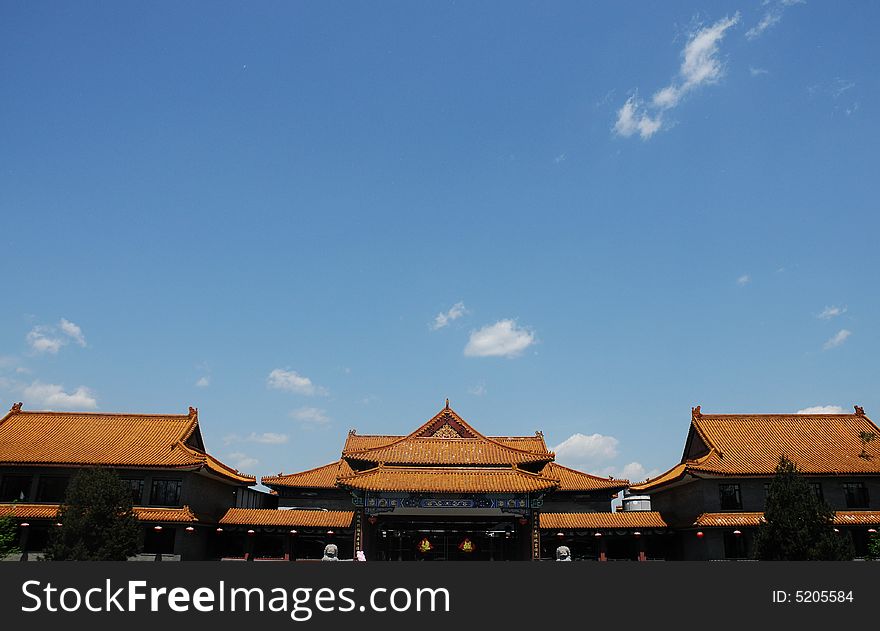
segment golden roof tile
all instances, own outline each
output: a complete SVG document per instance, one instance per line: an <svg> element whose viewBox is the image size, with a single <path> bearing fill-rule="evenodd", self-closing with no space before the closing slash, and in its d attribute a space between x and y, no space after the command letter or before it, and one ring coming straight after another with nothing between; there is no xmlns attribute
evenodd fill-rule
<svg viewBox="0 0 880 631"><path fill-rule="evenodd" d="M715 527L757 527L764 519L764 514L760 512L722 512L718 513L703 513L697 517L694 526L706 528ZM880 511L850 511L836 511L833 521L834 525L880 525Z"/></svg>
<svg viewBox="0 0 880 631"><path fill-rule="evenodd" d="M619 511L621 512L569 513L539 513L539 525L542 530L638 529L649 529L668 528L666 523L658 512L650 511Z"/></svg>
<svg viewBox="0 0 880 631"><path fill-rule="evenodd" d="M220 525L242 525L288 527L350 528L354 515L353 511L330 511L312 510L254 509L230 508L220 520Z"/></svg>
<svg viewBox="0 0 880 631"><path fill-rule="evenodd" d="M336 488L337 473L339 469L340 461L336 461L331 463L302 472L290 474L280 474L273 476L266 476L261 479L261 483L266 486L275 487L320 488Z"/></svg>
<svg viewBox="0 0 880 631"><path fill-rule="evenodd" d="M140 521L147 522L180 523L195 523L199 521L188 505L176 508L162 507L134 507L135 514ZM17 519L52 520L57 519L60 504L10 503L2 503L0 507L0 516L10 515Z"/></svg>
<svg viewBox="0 0 880 631"><path fill-rule="evenodd" d="M465 465L498 465L516 463L547 462L553 459L553 454L547 451L542 437L504 437L497 439L482 435L450 408L446 407L409 435L398 437L358 437L354 432L350 432L343 451L343 458L373 463Z"/></svg>
<svg viewBox="0 0 880 631"><path fill-rule="evenodd" d="M548 477L559 479L560 483L556 491L583 491L606 490L610 492L622 490L629 485L629 480L599 477L582 472L551 462L546 465L542 473Z"/></svg>
<svg viewBox="0 0 880 631"><path fill-rule="evenodd" d="M339 476L338 485L357 490L450 493L523 493L549 490L558 486L560 480L550 478L514 467L408 467L379 465L375 468Z"/></svg>
<svg viewBox="0 0 880 631"><path fill-rule="evenodd" d="M18 403L0 422L0 465L107 466L131 468L171 468L187 470L202 469L231 481L244 484L254 484L255 478L239 472L206 453L203 449L197 411L192 407L187 415L153 415L22 411Z"/></svg>
<svg viewBox="0 0 880 631"><path fill-rule="evenodd" d="M650 491L682 478L687 473L738 476L769 476L774 474L781 455L785 455L804 475L880 475L880 440L862 442L863 434L872 434L880 439L880 430L857 405L855 414L812 414L712 415L702 414L699 407L694 408L690 430L682 462L660 476L631 487L635 491Z"/></svg>

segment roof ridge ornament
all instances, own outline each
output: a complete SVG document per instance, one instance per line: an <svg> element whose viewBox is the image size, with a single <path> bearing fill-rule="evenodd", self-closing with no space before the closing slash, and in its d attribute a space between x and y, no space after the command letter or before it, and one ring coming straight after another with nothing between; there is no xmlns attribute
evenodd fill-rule
<svg viewBox="0 0 880 631"><path fill-rule="evenodd" d="M197 417L198 415L198 408L191 406L189 406L189 416L193 417Z"/></svg>
<svg viewBox="0 0 880 631"><path fill-rule="evenodd" d="M22 402L16 402L18 403L14 403L10 409L11 414L12 413L20 413L22 409Z"/></svg>
<svg viewBox="0 0 880 631"><path fill-rule="evenodd" d="M445 401L445 409L450 409L450 402L448 396Z"/></svg>
<svg viewBox="0 0 880 631"><path fill-rule="evenodd" d="M858 405L854 405L855 413L855 414L859 416L864 417L866 416L864 409L864 408Z"/></svg>
<svg viewBox="0 0 880 631"><path fill-rule="evenodd" d="M692 408L692 420L695 420L701 418L702 414L701 413L701 407L702 406L698 405Z"/></svg>

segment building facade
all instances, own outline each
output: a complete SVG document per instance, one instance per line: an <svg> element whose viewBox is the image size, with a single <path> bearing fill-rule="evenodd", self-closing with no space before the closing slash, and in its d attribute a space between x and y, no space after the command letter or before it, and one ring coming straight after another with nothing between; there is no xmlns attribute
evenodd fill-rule
<svg viewBox="0 0 880 631"><path fill-rule="evenodd" d="M197 560L211 557L215 552L216 529L221 518L231 506L262 507L275 500L250 488L256 478L241 473L210 456L205 450L196 408L183 415L98 414L23 411L18 403L0 421L0 515L10 515L20 526L23 558L37 558L47 541L50 529L59 527L58 509L70 480L82 467L111 467L130 488L135 512L142 524L141 547L144 558Z"/></svg>
<svg viewBox="0 0 880 631"><path fill-rule="evenodd" d="M768 490L781 456L788 458L807 479L816 494L835 511L834 527L851 535L857 556L866 554L868 538L880 525L880 430L857 405L853 414L779 414L775 415L703 414L698 406L694 408L681 462L656 478L631 486L631 492L650 495L652 510L659 511L674 533L670 558L685 560L745 559L752 556L754 533L762 519Z"/></svg>

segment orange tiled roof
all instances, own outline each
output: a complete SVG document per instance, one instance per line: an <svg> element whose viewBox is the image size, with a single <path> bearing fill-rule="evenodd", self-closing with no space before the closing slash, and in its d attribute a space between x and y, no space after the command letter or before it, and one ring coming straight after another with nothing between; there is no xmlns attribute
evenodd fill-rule
<svg viewBox="0 0 880 631"><path fill-rule="evenodd" d="M658 512L648 511L623 511L604 513L540 513L539 518L540 528L544 530L578 530L601 529L635 529L668 528L666 523Z"/></svg>
<svg viewBox="0 0 880 631"><path fill-rule="evenodd" d="M169 468L192 470L204 469L224 478L238 483L253 484L256 478L238 472L204 452L198 421L198 412L192 407L187 415L152 415L22 411L17 403L8 414L0 420L0 464L8 465L105 466L124 467Z"/></svg>
<svg viewBox="0 0 880 631"><path fill-rule="evenodd" d="M340 465L339 460L328 464L299 473L287 474L280 474L273 476L266 476L261 479L261 483L267 486L293 487L308 488L336 488L337 473Z"/></svg>
<svg viewBox="0 0 880 631"><path fill-rule="evenodd" d="M792 461L802 473L809 475L880 475L880 430L857 405L855 414L711 415L701 414L699 407L695 408L684 456L681 463L662 475L631 487L634 491L649 491L682 478L687 472L737 476L765 476L774 475L780 456L784 455ZM859 437L862 432L872 433L879 439L863 444Z"/></svg>
<svg viewBox="0 0 880 631"><path fill-rule="evenodd" d="M525 471L515 467L402 467L381 465L371 469L340 476L338 482L342 486L354 489L374 491L389 490L410 492L465 493L476 493L487 492L504 493L513 492L518 493L544 491L554 488L559 484L558 480Z"/></svg>
<svg viewBox="0 0 880 631"><path fill-rule="evenodd" d="M702 513L693 524L699 527L757 527L763 520L763 512L723 512L721 513ZM880 511L837 511L833 520L834 525L880 525Z"/></svg>
<svg viewBox="0 0 880 631"><path fill-rule="evenodd" d="M162 522L195 523L199 521L187 505L179 508L151 507L134 507L134 512L140 521L149 522ZM59 504L4 503L0 505L0 516L10 515L17 519L45 519L49 520L58 518Z"/></svg>
<svg viewBox="0 0 880 631"><path fill-rule="evenodd" d="M228 525L243 525L289 527L349 528L351 525L354 515L353 511L290 510L264 509L252 509L230 508L221 519L219 524Z"/></svg>
<svg viewBox="0 0 880 631"><path fill-rule="evenodd" d="M546 462L553 459L553 454L547 451L542 437L506 437L499 439L489 438L479 433L448 406L409 435L385 442L386 437L376 437L380 440L358 441L350 434L343 452L343 458L374 463L468 465L497 465L517 463ZM541 451L530 451L536 447Z"/></svg>
<svg viewBox="0 0 880 631"><path fill-rule="evenodd" d="M629 486L629 480L622 480L598 477L585 473L551 462L541 472L548 477L559 479L560 483L556 491L592 491L596 490L619 491Z"/></svg>
<svg viewBox="0 0 880 631"><path fill-rule="evenodd" d="M348 434L343 450L344 453L361 451L374 448L387 446L406 437L402 435L360 435L353 431ZM548 451L544 439L540 433L533 436L488 436L489 439L511 448L543 454Z"/></svg>

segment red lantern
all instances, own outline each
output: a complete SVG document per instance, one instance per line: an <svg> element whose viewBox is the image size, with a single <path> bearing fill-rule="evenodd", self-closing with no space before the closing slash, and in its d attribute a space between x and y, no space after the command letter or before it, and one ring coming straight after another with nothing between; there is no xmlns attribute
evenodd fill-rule
<svg viewBox="0 0 880 631"><path fill-rule="evenodd" d="M705 534L701 531L697 531L696 534L696 535L698 538L702 538L704 535Z"/></svg>
<svg viewBox="0 0 880 631"><path fill-rule="evenodd" d="M367 520L370 524L375 525L378 521L378 517L374 515L370 515Z"/></svg>
<svg viewBox="0 0 880 631"><path fill-rule="evenodd" d="M524 517L520 517L519 520L518 519L520 525L524 526L528 524L529 522L528 518Z"/></svg>

